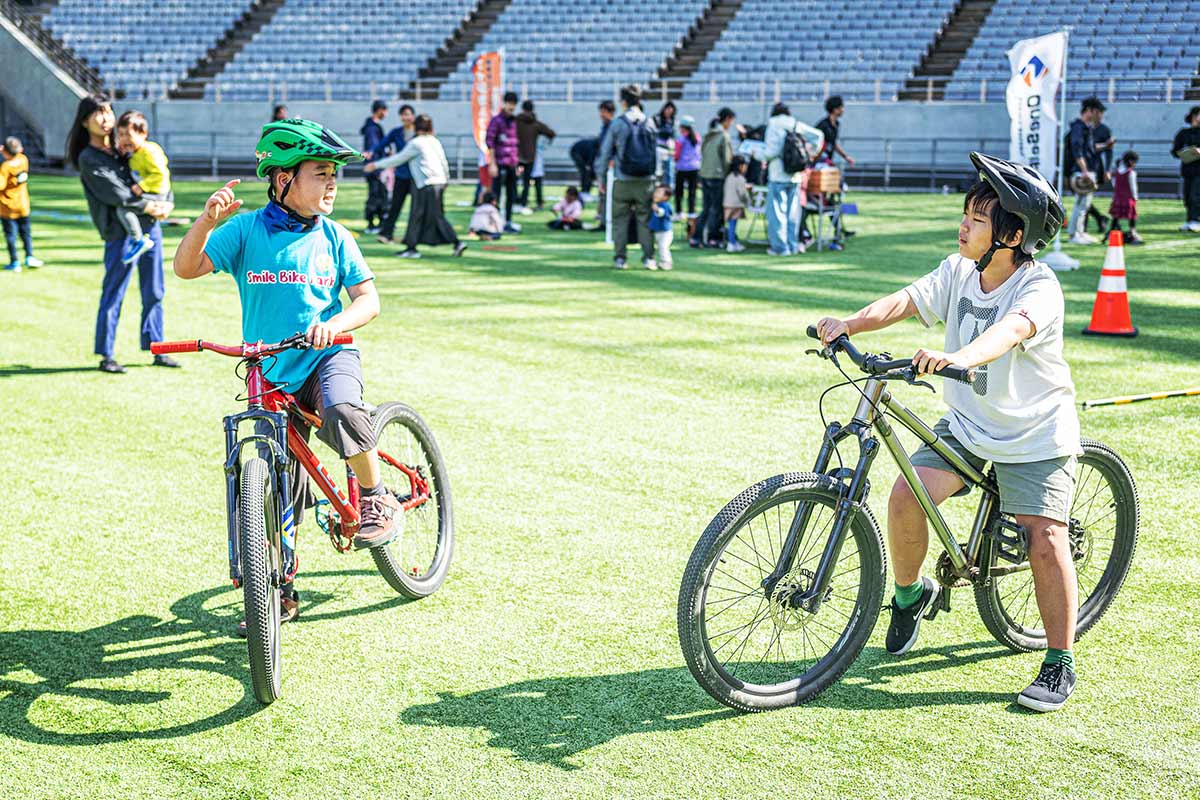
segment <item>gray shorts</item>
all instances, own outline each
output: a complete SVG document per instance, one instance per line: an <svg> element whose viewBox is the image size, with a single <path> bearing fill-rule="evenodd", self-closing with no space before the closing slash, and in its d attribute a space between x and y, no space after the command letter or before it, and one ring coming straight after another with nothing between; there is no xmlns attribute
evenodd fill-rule
<svg viewBox="0 0 1200 800"><path fill-rule="evenodd" d="M1043 516L1063 523L1067 522L1075 488L1076 457L1072 455L1026 463L1007 463L993 462L1000 493L1001 511L1008 514ZM934 426L934 432L955 452L982 472L988 461L971 453L951 434L947 419L943 418ZM953 472L949 464L927 445L922 444L910 457L913 465ZM968 486L960 495L970 493Z"/></svg>

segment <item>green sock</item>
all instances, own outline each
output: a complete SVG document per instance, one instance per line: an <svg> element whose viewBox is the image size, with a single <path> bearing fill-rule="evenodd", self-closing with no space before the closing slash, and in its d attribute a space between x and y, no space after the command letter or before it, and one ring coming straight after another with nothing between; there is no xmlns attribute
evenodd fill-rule
<svg viewBox="0 0 1200 800"><path fill-rule="evenodd" d="M895 583L895 597L897 605L901 608L907 608L919 601L924 590L923 580L919 579L916 582L908 586L903 586Z"/></svg>
<svg viewBox="0 0 1200 800"><path fill-rule="evenodd" d="M1048 648L1044 660L1044 664L1063 664L1069 667L1074 671L1075 665L1072 650L1065 650L1053 648Z"/></svg>

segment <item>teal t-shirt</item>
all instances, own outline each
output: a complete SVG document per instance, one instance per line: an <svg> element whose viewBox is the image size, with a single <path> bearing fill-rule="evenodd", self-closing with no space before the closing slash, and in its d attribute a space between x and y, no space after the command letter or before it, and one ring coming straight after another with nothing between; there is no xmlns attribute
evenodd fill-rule
<svg viewBox="0 0 1200 800"><path fill-rule="evenodd" d="M242 308L242 336L246 342L274 342L307 330L316 321L327 321L342 310L340 295L342 289L374 278L356 242L343 226L322 216L314 227L305 231L279 224L277 210L269 206L258 211L240 214L226 221L211 234L205 250L216 271L230 274L237 282ZM290 391L297 391L315 370L318 361L343 347L333 346L324 350L287 350L264 362L264 374L269 381Z"/></svg>

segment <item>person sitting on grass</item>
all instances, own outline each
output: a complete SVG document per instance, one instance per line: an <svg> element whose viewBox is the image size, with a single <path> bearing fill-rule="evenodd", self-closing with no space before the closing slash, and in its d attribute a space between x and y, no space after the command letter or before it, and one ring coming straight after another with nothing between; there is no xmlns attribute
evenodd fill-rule
<svg viewBox="0 0 1200 800"><path fill-rule="evenodd" d="M18 234L24 246L26 268L35 269L43 266L43 262L33 255L30 222L30 202L27 182L29 173L28 159L23 152L23 144L16 136L9 136L0 149L0 221L3 225L10 262L3 269L10 272L20 272L21 268L17 247Z"/></svg>
<svg viewBox="0 0 1200 800"><path fill-rule="evenodd" d="M958 252L947 257L938 268L906 287L867 306L844 320L826 316L816 326L823 342L880 329L916 315L926 327L940 321L946 325L945 351L920 348L912 360L919 374L931 374L948 365L978 369L973 384L945 381L944 390L949 413L933 428L940 438L979 470L992 461L999 487L1001 513L1012 514L1028 535L1028 559L1049 647L1036 679L1016 697L1020 705L1038 711L1054 711L1065 705L1077 682L1072 649L1078 610L1077 580L1067 524L1074 491L1076 458L1082 452L1071 372L1064 358L1064 296L1054 272L1033 257L1060 231L1065 214L1060 197L1041 174L1023 165L972 152L979 180L968 192L958 230ZM888 534L896 584L885 648L893 655L905 655L916 642L921 621L940 596L940 583L920 574L928 546L927 518L908 484L900 477L893 486L888 509ZM918 476L936 504L958 493L966 484L928 445L921 445L911 458Z"/></svg>
<svg viewBox="0 0 1200 800"><path fill-rule="evenodd" d="M483 191L478 204L474 210L469 225L469 233L483 239L497 240L502 237L504 222L496 203L496 197L492 191Z"/></svg>
<svg viewBox="0 0 1200 800"><path fill-rule="evenodd" d="M570 186L565 191L564 197L555 203L552 209L557 218L547 223L549 228L556 230L581 230L583 208L578 191L574 186Z"/></svg>
<svg viewBox="0 0 1200 800"><path fill-rule="evenodd" d="M748 185L745 175L750 163L741 155L733 157L723 188L723 207L726 230L726 251L732 253L742 252L746 249L737 239L737 221L744 217L746 208L750 201Z"/></svg>
<svg viewBox="0 0 1200 800"><path fill-rule="evenodd" d="M237 283L242 307L242 340L276 342L304 330L311 348L283 351L265 367L265 378L294 395L300 402L319 411L324 422L316 434L345 460L361 483L361 526L354 542L356 549L385 546L398 535L403 508L383 484L369 406L364 403L361 360L357 348L332 344L336 335L362 327L379 315L380 303L372 274L350 232L330 218L337 192L337 171L348 162L361 160L361 154L336 134L310 120L290 119L265 125L256 148L258 177L268 178L268 204L258 211L234 216L244 201L235 198L236 178L208 197L203 212L179 243L173 269L181 279L195 279L214 272L228 273ZM294 507L297 525L305 507L312 505L308 479L292 461ZM281 622L293 620L299 615L298 596L290 582L282 587ZM294 418L291 422L306 440L310 429ZM351 302L344 310L339 296L345 290Z"/></svg>

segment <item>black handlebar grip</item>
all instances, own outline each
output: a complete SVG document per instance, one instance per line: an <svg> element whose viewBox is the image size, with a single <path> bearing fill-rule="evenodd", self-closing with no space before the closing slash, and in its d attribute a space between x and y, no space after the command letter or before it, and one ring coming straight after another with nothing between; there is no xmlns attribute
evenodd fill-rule
<svg viewBox="0 0 1200 800"><path fill-rule="evenodd" d="M807 335L811 338L818 339L820 338L816 327L817 326L809 325L806 330Z"/></svg>
<svg viewBox="0 0 1200 800"><path fill-rule="evenodd" d="M940 376L947 379L955 380L969 384L973 383L976 374L972 370L950 365L936 372Z"/></svg>

